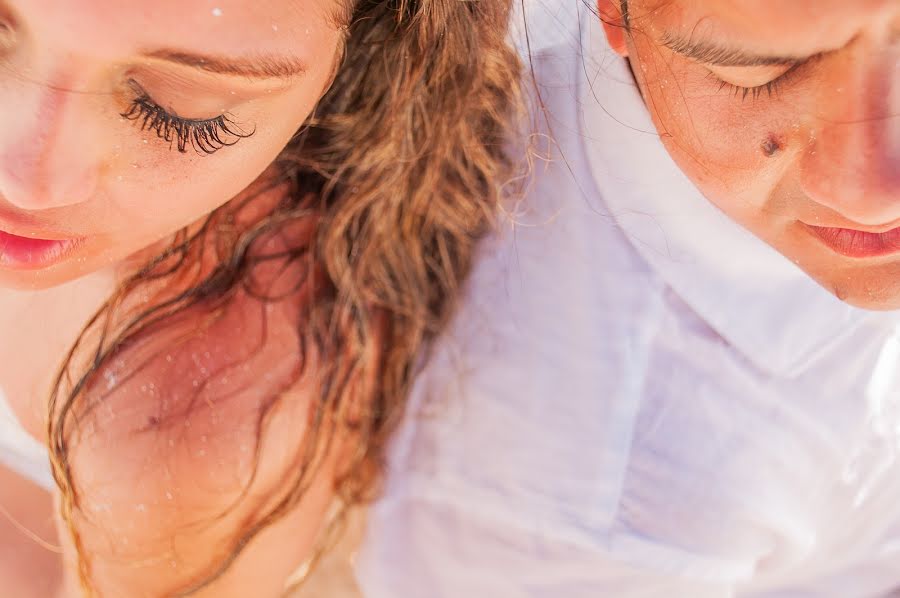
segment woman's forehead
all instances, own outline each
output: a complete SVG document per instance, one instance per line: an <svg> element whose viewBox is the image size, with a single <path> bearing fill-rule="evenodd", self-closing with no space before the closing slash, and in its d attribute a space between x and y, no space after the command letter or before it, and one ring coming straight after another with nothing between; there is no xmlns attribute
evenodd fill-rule
<svg viewBox="0 0 900 598"><path fill-rule="evenodd" d="M11 2L14 17L19 13L27 26L37 31L43 39L57 40L62 44L70 41L82 48L80 41L90 37L90 53L95 54L116 54L129 48L181 47L186 45L212 54L225 53L249 54L262 52L269 53L296 51L298 46L322 44L325 37L331 38L340 25L338 19L343 12L341 0L155 0L151 3L141 0L23 0Z"/></svg>
<svg viewBox="0 0 900 598"><path fill-rule="evenodd" d="M641 19L657 33L692 39L710 38L738 45L745 49L765 52L774 49L791 54L806 55L843 46L871 21L899 8L896 0L726 0L628 0L632 19L640 27Z"/></svg>

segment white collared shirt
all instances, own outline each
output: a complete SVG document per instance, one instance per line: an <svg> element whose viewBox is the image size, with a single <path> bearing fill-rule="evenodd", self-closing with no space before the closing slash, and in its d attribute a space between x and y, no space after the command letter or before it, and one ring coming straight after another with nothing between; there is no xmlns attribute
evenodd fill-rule
<svg viewBox="0 0 900 598"><path fill-rule="evenodd" d="M415 386L408 419L394 441L385 496L374 507L356 569L366 598L874 598L900 588L900 333L897 315L857 310L836 300L782 256L726 218L704 198L674 164L660 142L624 61L608 48L596 18L581 15L582 41L543 49L533 58L546 115L539 113L537 134L557 139L526 200L512 212L513 224L485 242L458 316L436 346Z"/></svg>

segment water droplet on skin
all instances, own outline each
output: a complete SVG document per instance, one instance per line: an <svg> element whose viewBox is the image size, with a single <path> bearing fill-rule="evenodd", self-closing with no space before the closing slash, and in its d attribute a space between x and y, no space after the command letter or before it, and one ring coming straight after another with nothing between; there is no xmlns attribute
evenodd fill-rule
<svg viewBox="0 0 900 598"><path fill-rule="evenodd" d="M278 30L278 26L276 24L272 24L272 30L277 32Z"/></svg>
<svg viewBox="0 0 900 598"><path fill-rule="evenodd" d="M136 508L137 511L140 512L146 512L146 506L143 504L138 504Z"/></svg>
<svg viewBox="0 0 900 598"><path fill-rule="evenodd" d="M213 8L211 12L214 17L220 17L224 14L221 8L215 7L217 8Z"/></svg>
<svg viewBox="0 0 900 598"><path fill-rule="evenodd" d="M111 389L117 384L117 379L116 374L108 370L104 372L104 377L107 383L107 389Z"/></svg>
<svg viewBox="0 0 900 598"><path fill-rule="evenodd" d="M167 500L173 500L173 496L171 492L167 491L166 490L165 496Z"/></svg>

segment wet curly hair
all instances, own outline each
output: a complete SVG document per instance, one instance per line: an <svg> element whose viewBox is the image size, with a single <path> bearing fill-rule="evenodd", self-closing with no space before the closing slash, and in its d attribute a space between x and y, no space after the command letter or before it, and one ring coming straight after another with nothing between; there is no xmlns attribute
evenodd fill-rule
<svg viewBox="0 0 900 598"><path fill-rule="evenodd" d="M295 476L285 480L277 500L261 507L234 539L227 556L172 595L191 595L221 576L254 536L286 514L303 496L321 461L322 450L337 433L352 433L354 450L342 458L333 484L343 506L365 503L377 494L387 440L402 415L416 363L453 311L457 292L469 272L475 245L492 224L494 211L513 184L516 167L507 150L507 137L519 106L519 61L506 39L510 4L504 0L359 0L349 9L343 53L332 83L311 116L259 182L191 228L176 233L163 249L123 282L85 328L62 366L50 399L48 433L54 476L62 494L61 511L79 555L81 584L91 593L91 564L74 523L85 497L72 456L94 414L101 412L110 385L133 374L140 364L121 371L122 355L136 346L149 347L154 358L173 350L186 317L193 322L222 315L240 299L266 304L303 288L306 299L295 308L297 367L266 389L271 394L258 414L258 438L265 436L267 418L288 388L302 376L309 355L315 355L317 395L303 433ZM218 373L198 370L178 374L194 380L197 395ZM260 271L278 271L278 284L260 285ZM277 238L277 252L264 251ZM278 201L263 200L277 190ZM293 233L312 226L313 234Z"/></svg>

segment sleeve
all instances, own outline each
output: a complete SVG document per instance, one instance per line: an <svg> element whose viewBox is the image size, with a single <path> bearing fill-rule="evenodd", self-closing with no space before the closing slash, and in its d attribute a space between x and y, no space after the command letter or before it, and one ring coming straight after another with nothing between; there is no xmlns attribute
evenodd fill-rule
<svg viewBox="0 0 900 598"><path fill-rule="evenodd" d="M620 598L730 598L735 594L729 582L705 580L643 565L631 564L616 554L615 548L579 545L578 540L551 532L539 533L525 525L519 526L513 521L497 519L456 505L424 499L401 499L377 506L371 516L366 540L356 562L356 572L364 598L594 598L601 596Z"/></svg>

